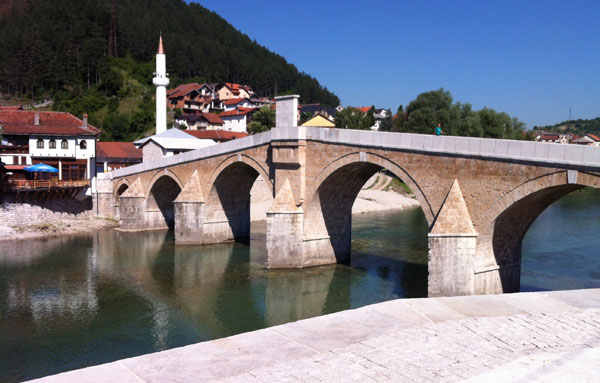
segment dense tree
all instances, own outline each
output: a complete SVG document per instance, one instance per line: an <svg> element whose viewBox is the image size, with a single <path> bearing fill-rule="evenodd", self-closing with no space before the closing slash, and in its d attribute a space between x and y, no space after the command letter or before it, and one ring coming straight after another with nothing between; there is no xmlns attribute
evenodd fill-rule
<svg viewBox="0 0 600 383"><path fill-rule="evenodd" d="M342 129L369 130L373 126L375 122L374 113L374 107L370 108L368 112L364 113L360 110L352 107L348 107L343 110L336 113L335 120L335 125L337 129Z"/></svg>
<svg viewBox="0 0 600 383"><path fill-rule="evenodd" d="M263 132L269 130L275 126L275 110L268 107L263 107L263 108L255 112L252 117L252 121L248 125L247 129L249 134L254 134Z"/></svg>
<svg viewBox="0 0 600 383"><path fill-rule="evenodd" d="M173 84L196 81L233 82L251 85L260 96L273 96L278 92L293 92L301 94L303 103L318 102L328 106L337 106L340 100L310 76L301 72L282 57L251 40L216 14L195 3L188 4L182 0L120 0L117 7L116 34L119 57L128 56L139 62L152 62L156 51L158 35L162 31L168 59L167 63ZM103 91L111 96L118 82L118 75L105 65L109 47L112 0L36 0L24 11L16 11L0 16L0 83L0 92L35 99L52 96L55 92L81 84L87 88L102 83ZM189 25L195 26L190 34Z"/></svg>
<svg viewBox="0 0 600 383"><path fill-rule="evenodd" d="M379 129L381 131L387 131L389 132L393 130L393 118L390 109L387 109L387 117L384 118L381 122Z"/></svg>
<svg viewBox="0 0 600 383"><path fill-rule="evenodd" d="M128 140L139 138L152 129L154 116L152 102L154 61L159 33L162 31L168 66L172 87L185 82L233 82L250 85L258 95L270 97L281 93L299 93L303 103L317 102L327 106L337 106L340 99L324 87L314 78L301 72L282 57L251 40L216 14L195 3L188 3L182 0L119 0L116 15L116 23L111 23L112 0L36 0L0 15L0 92L20 103L54 97L55 102L53 108L70 112L78 116L88 113L93 124L104 130L103 139ZM113 42L111 58L108 53L110 36L116 36L116 48Z"/></svg>
<svg viewBox="0 0 600 383"><path fill-rule="evenodd" d="M404 114L400 105L394 124L394 131L427 134L432 134L437 125L441 124L444 134L477 137L516 139L524 139L529 138L524 134L525 124L517 119L511 117L505 113L500 113L488 108L484 108L479 111L473 111L470 104L453 103L453 99L449 91L439 90L426 92L418 95L416 99L410 102Z"/></svg>

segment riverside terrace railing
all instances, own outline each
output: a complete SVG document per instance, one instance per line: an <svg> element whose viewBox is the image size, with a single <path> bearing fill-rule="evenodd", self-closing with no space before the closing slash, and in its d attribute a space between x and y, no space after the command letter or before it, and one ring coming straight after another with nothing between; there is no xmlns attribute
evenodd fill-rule
<svg viewBox="0 0 600 383"><path fill-rule="evenodd" d="M514 162L531 163L552 166L587 168L596 171L600 171L600 147L512 140L430 135L353 130L312 127L277 127L266 132L195 150L112 171L112 177L120 177L168 167L175 165L235 152L267 144L272 141L290 141L303 140L355 146L360 150L369 148L405 151L427 154L456 156Z"/></svg>
<svg viewBox="0 0 600 383"><path fill-rule="evenodd" d="M13 145L15 146L7 145L0 145L0 154L28 154L29 152L29 146L27 145L19 145L21 146Z"/></svg>
<svg viewBox="0 0 600 383"><path fill-rule="evenodd" d="M48 180L9 180L4 183L4 192L48 189L64 189L71 188L88 187L90 184L89 180L65 180L52 179Z"/></svg>

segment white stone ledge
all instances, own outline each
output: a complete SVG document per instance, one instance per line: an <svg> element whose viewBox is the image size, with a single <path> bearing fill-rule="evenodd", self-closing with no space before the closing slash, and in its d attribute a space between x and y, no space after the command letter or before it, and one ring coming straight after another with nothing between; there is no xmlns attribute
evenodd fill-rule
<svg viewBox="0 0 600 383"><path fill-rule="evenodd" d="M499 139L492 139L465 137L367 131L311 127L279 127L266 132L195 150L145 163L115 170L102 176L105 178L118 178L221 155L232 153L267 144L273 141L286 141L309 140L327 143L384 149L411 151L441 155L466 156L494 160L533 162L543 164L584 167L600 170L600 147L585 146Z"/></svg>

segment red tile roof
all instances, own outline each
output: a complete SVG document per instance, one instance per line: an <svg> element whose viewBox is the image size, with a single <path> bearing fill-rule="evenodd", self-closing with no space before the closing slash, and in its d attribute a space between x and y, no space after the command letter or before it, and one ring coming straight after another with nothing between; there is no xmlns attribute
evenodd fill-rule
<svg viewBox="0 0 600 383"><path fill-rule="evenodd" d="M245 98L234 98L227 100L226 100L222 102L226 105L230 105L237 104L246 100L248 100Z"/></svg>
<svg viewBox="0 0 600 383"><path fill-rule="evenodd" d="M178 116L176 116L176 119L181 119L185 120L189 122L194 122L200 120L198 119L203 119L212 124L221 124L221 126L224 122L219 116L214 113L200 113L196 114L186 114Z"/></svg>
<svg viewBox="0 0 600 383"><path fill-rule="evenodd" d="M593 134L587 134L587 136L591 138L595 141L600 141L600 137L597 136Z"/></svg>
<svg viewBox="0 0 600 383"><path fill-rule="evenodd" d="M136 148L132 142L97 142L96 147L97 158L107 158L130 159L137 159L142 160L142 150Z"/></svg>
<svg viewBox="0 0 600 383"><path fill-rule="evenodd" d="M246 85L242 85L234 83L224 83L224 85L228 87L232 92L232 93L237 95L240 93L240 89L244 89L247 93L251 93L252 92L252 88Z"/></svg>
<svg viewBox="0 0 600 383"><path fill-rule="evenodd" d="M87 128L83 128L83 121L68 113L64 112L43 112L16 110L6 110L0 109L0 123L4 129L4 134L25 135L37 134L40 135L63 135L67 136L92 135L97 136L101 131L90 124ZM39 112L39 125L35 125L35 114Z"/></svg>
<svg viewBox="0 0 600 383"><path fill-rule="evenodd" d="M214 113L202 113L201 116L205 118L209 123L216 124L223 124L224 122L219 116Z"/></svg>
<svg viewBox="0 0 600 383"><path fill-rule="evenodd" d="M239 108L234 110L222 112L219 116L219 117L224 118L222 117L236 116L245 115L251 112L258 110L257 108Z"/></svg>
<svg viewBox="0 0 600 383"><path fill-rule="evenodd" d="M220 130L185 130L185 132L197 138L202 139L212 139L220 142L229 141L238 138L242 138L248 136L248 133L242 132L236 132Z"/></svg>
<svg viewBox="0 0 600 383"><path fill-rule="evenodd" d="M366 113L372 108L370 107L357 107L354 109L356 109L362 112L362 113Z"/></svg>
<svg viewBox="0 0 600 383"><path fill-rule="evenodd" d="M202 87L205 84L193 83L187 83L189 84L184 84L180 85L174 89L168 91L167 94L168 98L173 98L182 97Z"/></svg>

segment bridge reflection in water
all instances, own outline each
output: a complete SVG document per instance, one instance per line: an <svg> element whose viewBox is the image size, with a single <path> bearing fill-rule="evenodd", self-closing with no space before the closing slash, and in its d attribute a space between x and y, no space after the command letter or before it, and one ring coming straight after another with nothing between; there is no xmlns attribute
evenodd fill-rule
<svg viewBox="0 0 600 383"><path fill-rule="evenodd" d="M263 266L265 259L265 227L253 223L250 245L233 243L204 246L175 246L172 232L163 231L129 232L103 231L90 235L3 243L0 261L0 381L19 381L193 343L401 297L427 296L427 223L420 208L396 214L371 214L353 218L353 251L350 265L331 265L300 270L266 270ZM526 290L593 287L600 287L600 265L597 255L600 239L595 232L600 222L600 192L592 189L572 194L541 215L528 232L523 249L523 279Z"/></svg>
<svg viewBox="0 0 600 383"><path fill-rule="evenodd" d="M407 262L383 257L372 263L358 255L357 266L331 265L303 270L265 270L265 222L252 225L251 244L232 243L201 246L175 246L172 232L163 230L140 232L103 231L90 235L5 243L0 258L0 312L4 330L0 334L0 381L18 381L46 375L258 329L408 295L426 295L426 243L422 243L421 271L425 271L419 293L403 291L409 276L402 274ZM423 214L416 208L425 227Z"/></svg>

